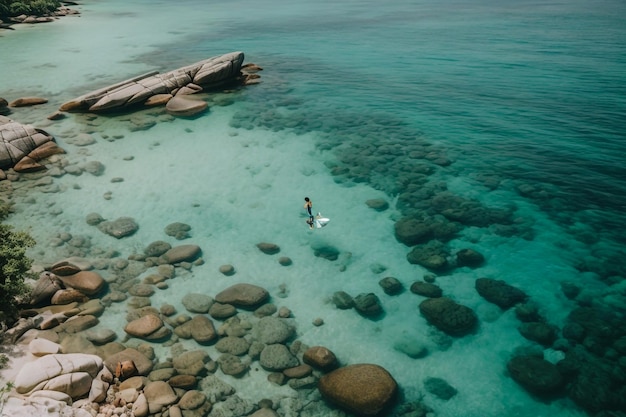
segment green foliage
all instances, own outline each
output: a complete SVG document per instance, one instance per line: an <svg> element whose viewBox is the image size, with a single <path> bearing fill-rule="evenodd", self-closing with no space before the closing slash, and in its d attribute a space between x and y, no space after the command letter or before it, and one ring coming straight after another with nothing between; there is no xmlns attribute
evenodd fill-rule
<svg viewBox="0 0 626 417"><path fill-rule="evenodd" d="M32 264L32 260L26 256L27 249L35 245L35 241L27 233L14 231L10 226L4 224L0 224L0 321L10 320L16 317L19 297L24 297L29 294L29 289L24 280Z"/></svg>
<svg viewBox="0 0 626 417"><path fill-rule="evenodd" d="M4 406L5 398L6 394L8 394L14 388L14 384L11 382L7 382L6 385L0 388L0 412L1 412ZM7 356L2 355L5 357Z"/></svg>
<svg viewBox="0 0 626 417"><path fill-rule="evenodd" d="M56 0L0 0L0 20L24 14L41 16L53 11L60 7L61 3Z"/></svg>

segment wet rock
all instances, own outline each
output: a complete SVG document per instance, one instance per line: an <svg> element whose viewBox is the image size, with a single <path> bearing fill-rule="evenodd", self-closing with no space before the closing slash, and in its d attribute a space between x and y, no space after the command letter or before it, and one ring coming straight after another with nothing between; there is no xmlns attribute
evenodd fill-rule
<svg viewBox="0 0 626 417"><path fill-rule="evenodd" d="M314 256L329 260L330 261L334 261L338 259L340 253L339 250L331 246L320 246L313 248Z"/></svg>
<svg viewBox="0 0 626 417"><path fill-rule="evenodd" d="M182 302L183 306L190 312L203 314L208 312L210 308L214 301L212 298L206 295L197 293L189 293L183 297Z"/></svg>
<svg viewBox="0 0 626 417"><path fill-rule="evenodd" d="M285 369L294 367L299 365L298 359L293 355L285 345L279 344L266 345L261 354L259 360L259 362L263 368L269 371L282 371Z"/></svg>
<svg viewBox="0 0 626 417"><path fill-rule="evenodd" d="M263 317L258 323L255 328L255 334L257 339L262 343L267 344L284 343L290 339L295 333L295 328L287 320L276 317Z"/></svg>
<svg viewBox="0 0 626 417"><path fill-rule="evenodd" d="M193 389L197 384L197 380L195 376L191 375L176 375L167 380L168 384L174 388Z"/></svg>
<svg viewBox="0 0 626 417"><path fill-rule="evenodd" d="M172 248L170 244L164 241L156 241L149 244L144 250L144 254L149 257L159 257L165 253Z"/></svg>
<svg viewBox="0 0 626 417"><path fill-rule="evenodd" d="M236 377L241 376L249 370L249 365L243 362L240 357L227 353L220 355L217 361L219 365L222 372L227 375L231 375Z"/></svg>
<svg viewBox="0 0 626 417"><path fill-rule="evenodd" d="M130 361L135 365L138 374L144 376L149 374L153 367L152 361L144 355L144 354L133 348L127 348L123 350L110 355L105 359L104 364L110 372L115 373L118 365L119 364L126 361Z"/></svg>
<svg viewBox="0 0 626 417"><path fill-rule="evenodd" d="M274 243L262 242L256 245L259 249L262 252L269 255L272 255L280 252L280 247Z"/></svg>
<svg viewBox="0 0 626 417"><path fill-rule="evenodd" d="M525 293L517 288L512 286L501 280L497 280L488 278L478 278L475 283L475 288L480 295L488 301L497 305L504 310L514 306L516 304L525 301L528 297Z"/></svg>
<svg viewBox="0 0 626 417"><path fill-rule="evenodd" d="M204 350L192 350L184 353L173 358L173 366L179 374L183 374L197 376L204 374L206 371L205 364L211 360L210 356Z"/></svg>
<svg viewBox="0 0 626 417"><path fill-rule="evenodd" d="M245 339L240 337L232 337L228 336L222 338L216 343L215 347L219 352L223 353L227 353L232 355L239 356L243 355L247 353L250 346L249 342Z"/></svg>
<svg viewBox="0 0 626 417"><path fill-rule="evenodd" d="M50 267L49 271L54 274L58 276L70 276L81 272L81 267L77 265L72 262L65 260L66 261L61 261L54 264Z"/></svg>
<svg viewBox="0 0 626 417"><path fill-rule="evenodd" d="M278 259L279 264L283 266L288 266L292 265L293 262L292 262L291 258L283 256Z"/></svg>
<svg viewBox="0 0 626 417"><path fill-rule="evenodd" d="M441 297L428 299L420 303L419 308L422 315L426 318L428 322L444 332L452 336L462 336L470 333L474 331L477 325L478 321L476 314L468 307L459 304L447 297Z"/></svg>
<svg viewBox="0 0 626 417"><path fill-rule="evenodd" d="M354 300L352 296L343 291L338 291L334 293L333 292L332 301L338 309L349 309L354 307Z"/></svg>
<svg viewBox="0 0 626 417"><path fill-rule="evenodd" d="M105 167L101 162L97 161L90 161L80 167L84 170L83 171L95 176L99 176L103 175L105 170Z"/></svg>
<svg viewBox="0 0 626 417"><path fill-rule="evenodd" d="M403 285L397 278L393 277L386 277L379 281L379 284L383 290L387 295L397 295L401 293L404 289Z"/></svg>
<svg viewBox="0 0 626 417"><path fill-rule="evenodd" d="M199 391L195 390L192 390L185 393L181 398L178 405L182 410L194 410L199 408L205 403L207 399L206 395Z"/></svg>
<svg viewBox="0 0 626 417"><path fill-rule="evenodd" d="M436 241L430 241L429 243L417 245L407 254L407 259L409 263L419 265L434 271L441 271L447 269L449 265L447 258L449 256L449 252L443 243Z"/></svg>
<svg viewBox="0 0 626 417"><path fill-rule="evenodd" d="M533 302L523 302L525 303L520 303L515 306L515 312L517 319L523 322L538 322L543 320L541 315L539 311L539 306Z"/></svg>
<svg viewBox="0 0 626 417"><path fill-rule="evenodd" d="M388 371L378 365L368 364L356 364L337 369L321 377L319 381L318 388L322 396L327 400L343 409L358 415L371 416L376 416L393 404L398 390L397 384Z"/></svg>
<svg viewBox="0 0 626 417"><path fill-rule="evenodd" d="M424 386L427 391L439 398L443 400L448 400L458 393L458 391L444 380L439 378L428 377L424 382Z"/></svg>
<svg viewBox="0 0 626 417"><path fill-rule="evenodd" d="M200 383L200 387L202 392L206 394L208 401L214 403L222 401L226 398L235 393L235 389L231 386L223 381L219 378L214 375L209 375L202 379Z"/></svg>
<svg viewBox="0 0 626 417"><path fill-rule="evenodd" d="M563 379L556 366L540 357L534 356L518 356L507 362L507 368L512 379L529 391L536 394L550 394L555 392L563 386Z"/></svg>
<svg viewBox="0 0 626 417"><path fill-rule="evenodd" d="M301 365L283 370L283 374L289 378L304 378L312 374L313 370L312 367L307 364L303 364Z"/></svg>
<svg viewBox="0 0 626 417"><path fill-rule="evenodd" d="M235 274L235 269L233 265L228 264L226 265L221 265L219 268L220 273L227 276L231 276Z"/></svg>
<svg viewBox="0 0 626 417"><path fill-rule="evenodd" d="M376 198L378 199L370 199L366 201L366 205L371 208L377 211L384 211L388 209L389 207L389 203L385 200L381 198Z"/></svg>
<svg viewBox="0 0 626 417"><path fill-rule="evenodd" d="M143 392L148 403L150 413L160 412L165 406L172 404L177 401L178 398L170 385L163 381L154 381L148 383L145 387Z"/></svg>
<svg viewBox="0 0 626 417"><path fill-rule="evenodd" d="M172 115L182 117L188 117L196 115L202 112L207 109L208 103L204 101L197 99L193 99L182 96L174 96L167 102L166 107L167 112Z"/></svg>
<svg viewBox="0 0 626 417"><path fill-rule="evenodd" d="M441 297L443 292L440 287L434 284L426 282L416 281L411 285L410 290L412 293L426 297L431 298L437 298Z"/></svg>
<svg viewBox="0 0 626 417"><path fill-rule="evenodd" d="M105 282L101 275L92 271L80 271L72 275L62 276L59 277L60 279L66 287L73 288L87 295L94 295L100 292L105 287Z"/></svg>
<svg viewBox="0 0 626 417"><path fill-rule="evenodd" d="M113 221L106 221L102 222L97 225L98 229L103 232L118 239L134 234L138 229L139 227L136 222L132 218L128 217L121 217Z"/></svg>
<svg viewBox="0 0 626 417"><path fill-rule="evenodd" d="M195 245L182 245L171 248L160 257L165 263L174 264L186 261L191 262L197 259L201 254L201 250L199 246Z"/></svg>
<svg viewBox="0 0 626 417"><path fill-rule="evenodd" d="M193 338L198 344L208 344L214 341L218 336L212 321L208 317L201 315L197 315L190 320L178 326L174 329L174 333L178 336L185 339Z"/></svg>
<svg viewBox="0 0 626 417"><path fill-rule="evenodd" d="M56 291L49 302L53 305L60 305L69 304L75 302L83 303L87 301L88 297L80 291L73 289L64 289Z"/></svg>
<svg viewBox="0 0 626 417"><path fill-rule="evenodd" d="M24 107L42 104L46 103L49 101L47 99L38 97L22 97L15 100L14 100L7 105L10 107Z"/></svg>
<svg viewBox="0 0 626 417"><path fill-rule="evenodd" d="M223 320L233 316L238 313L235 307L229 304L224 304L215 302L211 306L209 310L209 315L213 318L217 320Z"/></svg>
<svg viewBox="0 0 626 417"><path fill-rule="evenodd" d="M277 306L271 303L268 303L261 306L254 311L254 316L261 318L264 317L270 316L277 312L278 308L277 310Z"/></svg>
<svg viewBox="0 0 626 417"><path fill-rule="evenodd" d="M304 354L302 355L302 359L305 363L323 371L329 371L336 368L338 365L337 357L335 355L331 350L323 346L313 346L304 351Z"/></svg>
<svg viewBox="0 0 626 417"><path fill-rule="evenodd" d="M175 238L178 240L182 240L190 237L189 231L191 230L191 226L183 223L177 222L167 225L165 231L166 234Z"/></svg>
<svg viewBox="0 0 626 417"><path fill-rule="evenodd" d="M373 318L379 316L383 313L383 309L379 299L375 294L371 293L363 293L354 298L354 307L362 316Z"/></svg>
<svg viewBox="0 0 626 417"><path fill-rule="evenodd" d="M96 213L91 213L86 216L86 222L88 225L95 226L105 221L105 220L100 214Z"/></svg>
<svg viewBox="0 0 626 417"><path fill-rule="evenodd" d="M462 267L466 266L468 267L475 268L481 266L485 261L484 256L480 253L472 249L462 249L456 253L456 262L457 266Z"/></svg>
<svg viewBox="0 0 626 417"><path fill-rule="evenodd" d="M97 345L103 345L107 343L111 342L116 339L117 335L113 330L109 329L102 328L100 329L96 329L90 330L85 333L85 337L91 342Z"/></svg>
<svg viewBox="0 0 626 417"><path fill-rule="evenodd" d="M556 340L557 336L557 328L544 322L528 322L522 324L519 328L520 334L529 340L534 341L541 344L545 346L550 346Z"/></svg>
<svg viewBox="0 0 626 417"><path fill-rule="evenodd" d="M255 285L242 283L240 284L236 284L227 288L216 295L215 300L220 303L225 304L230 304L236 307L253 308L258 306L266 301L269 297L269 293L264 289Z"/></svg>
<svg viewBox="0 0 626 417"><path fill-rule="evenodd" d="M130 322L124 327L124 331L130 335L136 337L148 340L158 340L166 338L170 336L171 332L168 328L164 327L163 321L158 316L151 314L146 314L144 316Z"/></svg>

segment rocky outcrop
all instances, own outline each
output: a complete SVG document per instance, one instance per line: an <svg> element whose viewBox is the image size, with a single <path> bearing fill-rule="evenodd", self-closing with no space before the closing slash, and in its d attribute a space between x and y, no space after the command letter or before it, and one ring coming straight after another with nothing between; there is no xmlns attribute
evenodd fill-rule
<svg viewBox="0 0 626 417"><path fill-rule="evenodd" d="M0 116L0 169L14 168L17 172L29 172L44 169L45 167L37 162L45 158L55 154L64 153L64 151L55 144L53 136L42 130L29 125L24 125L17 122L4 116Z"/></svg>
<svg viewBox="0 0 626 417"><path fill-rule="evenodd" d="M214 57L162 74L152 72L94 91L65 103L60 107L60 111L78 111L101 112L127 109L134 106L143 105L147 100L156 95L165 94L175 95L181 89L191 84L202 87L213 87L233 81L241 75L241 69L244 58L243 52L234 52ZM190 90L197 91L196 87Z"/></svg>

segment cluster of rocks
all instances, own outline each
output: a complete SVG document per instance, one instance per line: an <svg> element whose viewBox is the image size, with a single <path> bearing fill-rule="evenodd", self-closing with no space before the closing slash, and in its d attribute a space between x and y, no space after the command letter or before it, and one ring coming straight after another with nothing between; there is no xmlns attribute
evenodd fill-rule
<svg viewBox="0 0 626 417"><path fill-rule="evenodd" d="M267 372L268 385L287 385L321 409L325 407L322 398L348 411L363 415L376 415L394 404L398 389L396 382L385 369L373 364L357 364L341 367L333 352L322 346L308 347L296 339L295 329L288 308L271 305L268 291L252 284L238 283L213 296L190 292L181 301L188 313L177 314L175 307L165 304L158 309L149 305L137 306L130 302L125 329L127 343L116 342L116 331L95 327L106 305L97 300L31 309L9 333L18 344L28 343L30 355L39 358L22 367L15 380L15 391L4 406L15 416L36 414L45 410L52 415L97 416L228 416L251 415L267 417L292 412L281 408L301 408L302 404L279 399L263 399L255 403L238 396L233 387L218 378L219 373L241 379L259 367ZM98 294L103 280L92 278L98 274L88 271L76 271L77 267L68 261L56 265L39 280L55 282L48 286L71 285L91 294ZM157 358L152 346L142 341L163 343L171 348L171 358ZM149 284L136 284L128 292L148 299L152 292ZM214 360L203 346L213 346L219 356ZM197 349L185 347L182 340L195 341Z"/></svg>
<svg viewBox="0 0 626 417"><path fill-rule="evenodd" d="M9 18L7 22L0 21L0 29L5 28L9 28L13 24L32 24L41 23L52 22L60 17L72 15L77 15L81 13L78 10L72 9L62 5L55 10L49 13L42 15L29 15L23 14Z"/></svg>
<svg viewBox="0 0 626 417"><path fill-rule="evenodd" d="M243 65L244 56L243 52L234 52L214 57L162 74L155 72L144 74L89 93L65 103L60 107L60 111L82 111L97 112L126 110L143 106L165 105L168 113L177 116L193 116L205 110L208 105L206 101L192 99L188 96L201 92L206 88L213 88L238 81L244 84L252 84L258 82L259 77L257 73L261 68L253 64Z"/></svg>

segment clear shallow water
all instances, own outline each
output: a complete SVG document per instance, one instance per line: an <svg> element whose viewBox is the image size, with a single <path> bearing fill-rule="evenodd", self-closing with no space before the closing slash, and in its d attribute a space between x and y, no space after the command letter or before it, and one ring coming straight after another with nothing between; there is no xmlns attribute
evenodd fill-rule
<svg viewBox="0 0 626 417"><path fill-rule="evenodd" d="M154 69L167 70L232 50L244 50L247 61L263 65L262 84L237 93L237 105L216 109L200 119L160 124L148 131L128 132L128 124L114 119L95 127L77 115L46 127L61 142L80 131L91 131L99 142L87 149L64 145L79 163L97 159L108 167L105 177L63 177L57 180L63 191L36 197L36 202L20 203L12 222L29 227L41 243L36 254L50 262L64 252L47 244L59 230L90 237L96 247L118 250L124 256L162 237L163 226L178 220L193 225L193 240L209 253L204 271L215 271L220 264L231 263L240 271L235 277L265 286L274 294L284 282L291 290L284 303L293 309L303 341L330 346L345 361L380 363L392 372L411 401L423 394L423 379L431 375L445 379L461 393L447 403L426 393L425 402L443 416L584 415L568 398L546 403L535 400L505 374L505 363L516 348L531 344L519 335L513 311L502 313L475 294L473 279L488 275L524 289L539 305L550 322L560 326L576 304L564 298L558 284L566 279L582 286L585 299L624 314L623 226L625 222L624 116L626 112L626 5L609 1L590 7L587 3L395 2L388 4L361 1L304 3L186 1L85 4L81 16L4 34L0 39L0 95L10 99L25 95L47 96L51 101L49 108L15 111L15 120L38 124L61 103L92 89ZM417 311L418 297L406 293L396 298L383 296L376 282L385 275L397 276L407 287L428 272L405 261L406 248L393 238L393 222L405 214L416 214L443 185L455 195L475 199L490 207L515 207L521 230L508 237L494 232L494 228L468 227L448 245L456 250L470 246L486 255L487 265L477 270L457 270L437 280L447 295L476 310L481 320L481 330L443 350ZM388 315L376 323L329 307L328 298L336 290L379 293ZM107 218L129 215L140 219L141 233L122 242L112 242L82 221L88 212L98 212ZM210 286L201 267L154 300L152 305L182 297L192 284L212 295L231 282L212 273ZM332 218L332 225L313 236L301 231L300 202L304 194L311 195L317 207ZM253 245L262 240L276 241L294 260L295 269L278 268L253 251ZM330 244L351 255L346 272L339 273L337 265L311 256L312 246ZM453 162L429 167L430 177L419 177L424 161L405 155L425 149ZM422 360L409 359L392 347L406 341L426 344L432 353ZM363 204L366 199L382 196L399 203L391 212L376 215ZM252 397L268 387L244 380L231 382ZM121 327L118 314L101 319L109 327ZM328 324L316 329L309 322L320 314ZM389 268L381 275L371 271L375 263ZM103 140L116 132L126 137L113 142ZM104 201L101 194L113 190L113 200ZM116 175L125 179L116 186L109 181ZM63 207L55 216L51 207Z"/></svg>

